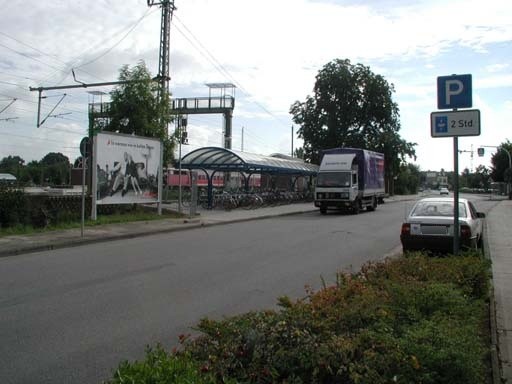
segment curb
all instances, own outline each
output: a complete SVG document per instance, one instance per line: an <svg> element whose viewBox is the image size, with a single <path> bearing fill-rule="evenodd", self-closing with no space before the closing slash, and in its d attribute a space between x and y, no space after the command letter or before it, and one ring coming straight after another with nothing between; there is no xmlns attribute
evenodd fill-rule
<svg viewBox="0 0 512 384"><path fill-rule="evenodd" d="M128 239L159 234L206 227L251 221L256 220L266 219L274 217L294 215L317 211L319 209L313 206L310 208L297 211L278 213L271 213L259 216L241 218L215 221L214 219L200 219L202 218L186 219L178 224L171 224L174 226L149 231L149 230L136 231L132 233L118 234L92 238L82 238L80 237L30 246L21 247L14 249L0 250L0 258L38 252L65 248L110 241ZM412 201L416 199L412 197L404 199L386 201L385 204L390 204L407 201Z"/></svg>
<svg viewBox="0 0 512 384"><path fill-rule="evenodd" d="M501 375L501 366L499 358L499 349L498 336L497 321L495 300L494 291L494 285L492 273L492 267L491 270L489 300L489 323L491 340L490 341L490 359L492 375L492 384L502 384ZM487 239L487 222L485 222L484 231L484 257L492 262L490 248Z"/></svg>
<svg viewBox="0 0 512 384"><path fill-rule="evenodd" d="M96 243L106 242L116 240L128 239L166 233L182 231L204 227L208 227L257 220L290 215L301 214L314 211L312 210L300 210L302 211L287 212L279 214L270 214L258 216L227 220L221 220L214 222L209 222L208 219L203 220L199 219L188 219L178 224L171 224L174 226L155 229L138 231L130 233L109 235L95 238L74 238L55 242L23 247L15 249L0 250L0 258L51 250L74 247Z"/></svg>
<svg viewBox="0 0 512 384"><path fill-rule="evenodd" d="M130 233L110 235L93 238L81 238L81 237L65 240L58 242L48 243L30 246L22 247L16 249L0 250L0 258L24 254L58 249L75 247L89 244L105 242L115 240L120 240L148 236L156 234L179 231L198 228L204 225L199 222L185 222L180 224L175 224L175 226L153 230L141 231Z"/></svg>

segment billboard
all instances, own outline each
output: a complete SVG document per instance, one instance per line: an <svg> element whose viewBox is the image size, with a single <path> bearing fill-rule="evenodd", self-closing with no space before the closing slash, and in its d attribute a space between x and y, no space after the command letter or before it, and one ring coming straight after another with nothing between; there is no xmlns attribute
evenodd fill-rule
<svg viewBox="0 0 512 384"><path fill-rule="evenodd" d="M144 203L160 203L159 192L159 181L161 173L162 145L158 139L112 133L98 133L94 142L94 166L96 198L96 204L121 204Z"/></svg>

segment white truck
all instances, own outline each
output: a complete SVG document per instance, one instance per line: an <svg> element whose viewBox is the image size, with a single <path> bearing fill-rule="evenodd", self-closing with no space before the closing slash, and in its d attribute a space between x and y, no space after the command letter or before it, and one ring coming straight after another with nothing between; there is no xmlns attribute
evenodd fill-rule
<svg viewBox="0 0 512 384"><path fill-rule="evenodd" d="M365 208L369 211L375 210L378 204L382 203L385 196L384 171L384 155L380 153L356 148L332 148L324 151L316 181L314 200L315 206L319 208L322 214L326 214L328 209L335 209L349 211L356 214Z"/></svg>

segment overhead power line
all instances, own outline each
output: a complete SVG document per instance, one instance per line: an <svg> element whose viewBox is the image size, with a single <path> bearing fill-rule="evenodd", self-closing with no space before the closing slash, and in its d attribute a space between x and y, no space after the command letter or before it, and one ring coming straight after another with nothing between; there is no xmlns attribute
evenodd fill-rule
<svg viewBox="0 0 512 384"><path fill-rule="evenodd" d="M122 37L104 52L98 56L74 68L79 69L95 62L109 53L115 48L123 41L124 41L129 34L139 25L141 21L147 17L150 13L150 9L148 9L129 29Z"/></svg>
<svg viewBox="0 0 512 384"><path fill-rule="evenodd" d="M267 114L288 128L289 126L289 122L284 122L277 116L256 100L252 94L238 81L232 75L222 64L204 45L186 25L180 20L178 16L174 17L178 21L191 37L190 39L179 27L175 25L176 28L179 32L205 59L209 61L220 74L227 77L232 82L248 97L253 98L252 102ZM195 41L194 43L191 38Z"/></svg>
<svg viewBox="0 0 512 384"><path fill-rule="evenodd" d="M16 100L18 99L14 98L12 100L7 106L0 110L0 114L10 107L15 101L16 103Z"/></svg>

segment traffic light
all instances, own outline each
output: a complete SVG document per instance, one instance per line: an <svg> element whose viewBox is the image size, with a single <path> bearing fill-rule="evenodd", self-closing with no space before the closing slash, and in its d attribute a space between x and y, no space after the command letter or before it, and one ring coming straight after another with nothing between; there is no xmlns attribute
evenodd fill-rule
<svg viewBox="0 0 512 384"><path fill-rule="evenodd" d="M181 143L184 144L188 144L188 136L187 131L183 130L181 133Z"/></svg>
<svg viewBox="0 0 512 384"><path fill-rule="evenodd" d="M485 153L485 149L481 147L477 149L477 153L479 157L483 157Z"/></svg>

